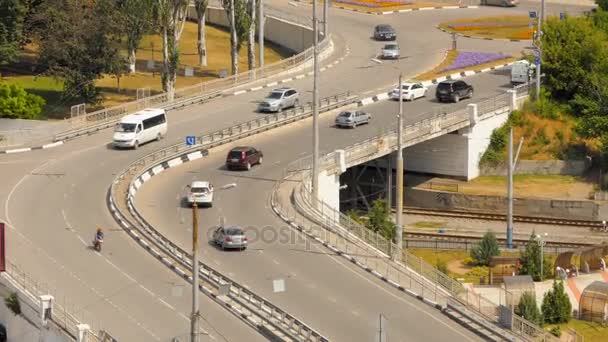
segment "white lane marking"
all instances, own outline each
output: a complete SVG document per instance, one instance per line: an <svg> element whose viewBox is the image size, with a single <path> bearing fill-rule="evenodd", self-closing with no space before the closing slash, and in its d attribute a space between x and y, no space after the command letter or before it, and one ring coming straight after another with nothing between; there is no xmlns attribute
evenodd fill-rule
<svg viewBox="0 0 608 342"><path fill-rule="evenodd" d="M139 285L140 289L141 288L151 296L154 297L156 297L155 293L154 293L150 290L148 289L144 286L140 284Z"/></svg>
<svg viewBox="0 0 608 342"><path fill-rule="evenodd" d="M9 193L5 201L4 210L5 222L12 226L12 222L10 218L9 211L9 204L13 195L16 190L30 175L31 174L36 172L44 167L52 161L54 159L50 159L26 174L15 184Z"/></svg>
<svg viewBox="0 0 608 342"><path fill-rule="evenodd" d="M169 308L174 311L176 311L174 307L161 298L159 298L159 301L165 305ZM187 320L189 320L187 319L189 318L184 315L180 313L181 316Z"/></svg>
<svg viewBox="0 0 608 342"><path fill-rule="evenodd" d="M281 264L276 260L274 258L273 261L272 259L273 263L275 263L277 265Z"/></svg>

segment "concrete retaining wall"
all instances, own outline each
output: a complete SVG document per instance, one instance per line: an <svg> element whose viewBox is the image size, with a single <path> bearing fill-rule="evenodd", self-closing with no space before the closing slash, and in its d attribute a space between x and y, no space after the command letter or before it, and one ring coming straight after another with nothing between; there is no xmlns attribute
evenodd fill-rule
<svg viewBox="0 0 608 342"><path fill-rule="evenodd" d="M520 160L514 173L518 175L523 174L556 175L566 175L579 176L584 174L588 170L591 165L590 161L586 160L575 160L571 161L553 160L544 161ZM480 175L494 175L507 176L507 168L506 164L501 164L494 166L480 166Z"/></svg>
<svg viewBox="0 0 608 342"><path fill-rule="evenodd" d="M507 201L505 197L497 196L468 195L459 193L443 192L439 191L407 188L405 192L405 205L410 206L441 209L470 210L475 210L502 213L506 213L507 209ZM600 209L600 205L594 201L586 200L575 201L571 200L559 200L536 198L516 198L514 202L514 215L552 217L587 220L597 220L601 219L605 211Z"/></svg>
<svg viewBox="0 0 608 342"><path fill-rule="evenodd" d="M299 24L293 23L271 16L267 16L264 29L265 40L281 46L294 53L300 53L313 45L313 36L312 29ZM229 21L226 12L221 8L209 7L207 10L207 23L225 28L229 28ZM190 6L188 14L189 20L196 20L197 16L194 7Z"/></svg>

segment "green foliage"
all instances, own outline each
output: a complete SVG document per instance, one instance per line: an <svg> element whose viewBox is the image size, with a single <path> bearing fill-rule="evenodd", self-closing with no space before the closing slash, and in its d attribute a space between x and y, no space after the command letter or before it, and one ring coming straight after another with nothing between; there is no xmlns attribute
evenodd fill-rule
<svg viewBox="0 0 608 342"><path fill-rule="evenodd" d="M449 273L446 261L445 260L437 259L435 266L436 269L441 272L447 275L449 274Z"/></svg>
<svg viewBox="0 0 608 342"><path fill-rule="evenodd" d="M355 210L351 209L346 212L346 215L352 220L360 224L364 224L364 221L360 214Z"/></svg>
<svg viewBox="0 0 608 342"><path fill-rule="evenodd" d="M20 315L21 313L20 303L19 300L18 295L16 292L12 292L6 297L5 298L5 305L16 315Z"/></svg>
<svg viewBox="0 0 608 342"><path fill-rule="evenodd" d="M117 0L118 18L122 23L121 27L123 31L120 33L126 36L127 46L129 50L137 51L140 42L144 35L151 32L153 28L153 16L154 0Z"/></svg>
<svg viewBox="0 0 608 342"><path fill-rule="evenodd" d="M21 86L15 84L9 85L0 83L0 117L10 118L31 119L38 119L45 105L45 100L41 97L37 95L27 93Z"/></svg>
<svg viewBox="0 0 608 342"><path fill-rule="evenodd" d="M476 263L474 259L470 256L468 256L463 260L463 264L469 266L474 266Z"/></svg>
<svg viewBox="0 0 608 342"><path fill-rule="evenodd" d="M490 138L490 143L486 151L482 157L480 163L485 164L495 165L502 161L502 156L501 152L504 150L507 145L508 141L508 136L510 125L507 123L499 128L494 130Z"/></svg>
<svg viewBox="0 0 608 342"><path fill-rule="evenodd" d="M517 314L523 317L527 320L538 325L542 325L543 319L541 314L537 305L536 299L533 293L529 292L524 292L521 297L519 302L515 310Z"/></svg>
<svg viewBox="0 0 608 342"><path fill-rule="evenodd" d="M369 220L367 224L368 228L375 232L378 232L387 239L393 240L395 233L395 224L390 220L388 208L386 204L386 200L380 198L373 201L372 208L369 214Z"/></svg>
<svg viewBox="0 0 608 342"><path fill-rule="evenodd" d="M561 329L559 325L552 327L549 332L553 335L557 337L561 337Z"/></svg>
<svg viewBox="0 0 608 342"><path fill-rule="evenodd" d="M595 0L595 1L599 8L603 11L608 11L608 0Z"/></svg>
<svg viewBox="0 0 608 342"><path fill-rule="evenodd" d="M538 129L534 137L533 138L531 143L534 145L544 146L549 144L550 142L549 138L547 136L546 131L544 126Z"/></svg>
<svg viewBox="0 0 608 342"><path fill-rule="evenodd" d="M120 41L119 28L120 22L116 20L117 9L114 0L99 0L92 3L84 3L80 0L50 0L41 5L37 16L38 22L37 34L39 38L40 53L39 62L49 75L60 78L64 80L64 99L80 98L86 102L93 103L99 101L98 92L93 82L105 73L110 73L117 60L122 58L117 51Z"/></svg>
<svg viewBox="0 0 608 342"><path fill-rule="evenodd" d="M477 265L488 266L492 256L496 256L500 255L500 250L496 238L495 233L488 231L484 235L480 243L471 249L471 256Z"/></svg>
<svg viewBox="0 0 608 342"><path fill-rule="evenodd" d="M522 267L520 273L524 275L530 275L536 281L540 280L540 258L541 254L540 247L536 239L536 235L534 231L533 231L530 238L526 244L525 250L522 255Z"/></svg>
<svg viewBox="0 0 608 342"><path fill-rule="evenodd" d="M0 65L12 62L16 58L19 46L22 40L23 28L25 17L27 13L27 8L25 5L25 0L2 0L0 3Z"/></svg>
<svg viewBox="0 0 608 342"><path fill-rule="evenodd" d="M568 296L565 291L562 281L554 281L552 289L545 293L542 305L542 312L546 323L556 324L567 323L572 317L572 306Z"/></svg>
<svg viewBox="0 0 608 342"><path fill-rule="evenodd" d="M530 110L537 116L541 118L556 120L560 118L560 113L568 112L566 106L565 106L552 99L550 91L544 87L541 87L541 94L538 101L532 101Z"/></svg>
<svg viewBox="0 0 608 342"><path fill-rule="evenodd" d="M489 268L486 266L476 266L466 273L467 276L475 278L480 278L485 277L486 279L489 275Z"/></svg>
<svg viewBox="0 0 608 342"><path fill-rule="evenodd" d="M222 4L228 16L230 22L231 1L234 1L235 11L235 26L237 39L236 46L238 52L242 45L247 39L251 25L251 21L252 19L247 9L247 1L243 0L222 0Z"/></svg>

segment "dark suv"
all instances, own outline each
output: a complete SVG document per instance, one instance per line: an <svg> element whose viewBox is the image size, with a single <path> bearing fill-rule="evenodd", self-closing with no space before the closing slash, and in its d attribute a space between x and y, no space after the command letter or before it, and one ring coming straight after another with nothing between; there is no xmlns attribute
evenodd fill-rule
<svg viewBox="0 0 608 342"><path fill-rule="evenodd" d="M436 90L436 96L437 100L441 102L446 101L459 102L463 98L472 98L474 90L472 86L460 80L446 80L438 84Z"/></svg>
<svg viewBox="0 0 608 342"><path fill-rule="evenodd" d="M228 170L237 168L242 169L250 170L252 165L258 164L262 164L263 154L262 152L252 147L234 147L228 154L226 160L226 167Z"/></svg>
<svg viewBox="0 0 608 342"><path fill-rule="evenodd" d="M396 40L396 33L393 27L389 25L385 24L379 24L381 25L376 25L374 29L374 38L377 40Z"/></svg>

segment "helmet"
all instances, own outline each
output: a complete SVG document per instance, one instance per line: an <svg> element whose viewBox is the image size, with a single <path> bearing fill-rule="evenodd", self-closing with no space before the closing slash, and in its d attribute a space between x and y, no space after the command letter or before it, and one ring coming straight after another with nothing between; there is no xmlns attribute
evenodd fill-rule
<svg viewBox="0 0 608 342"><path fill-rule="evenodd" d="M96 230L98 232L102 231L102 228L101 227L97 227Z"/></svg>

